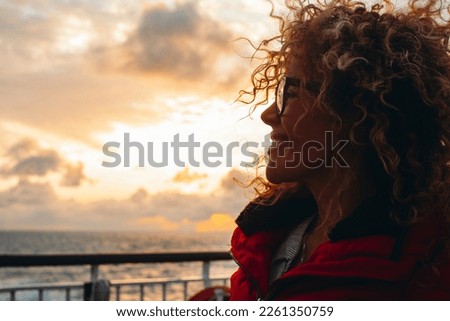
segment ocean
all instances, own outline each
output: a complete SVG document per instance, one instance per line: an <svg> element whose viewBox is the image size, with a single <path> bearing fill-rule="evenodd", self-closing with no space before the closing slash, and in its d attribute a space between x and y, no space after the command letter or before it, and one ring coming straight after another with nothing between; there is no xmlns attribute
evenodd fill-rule
<svg viewBox="0 0 450 321"><path fill-rule="evenodd" d="M62 232L0 231L0 254L64 254L131 253L145 253L197 251L228 251L230 246L230 234L225 233L211 234L204 233L198 234L190 234L130 232ZM66 267L0 268L0 288L11 286L62 282L89 281L90 275L90 266L70 266ZM201 263L163 263L159 264L138 264L108 265L100 266L99 277L103 279L114 280L125 279L190 276L200 276L202 269ZM232 261L211 262L211 275L231 275L236 269L236 264ZM168 300L180 300L182 296L182 289L174 285L168 288ZM16 300L34 300L38 298L36 291L26 291L16 293ZM146 289L145 300L158 300L162 297L158 287ZM130 300L138 299L138 288L132 289L123 289L121 299ZM49 291L44 293L44 300L64 300L64 293L60 291ZM73 290L73 300L80 300L83 294ZM0 292L0 300L9 300L9 294ZM191 295L201 288L201 283L189 290Z"/></svg>

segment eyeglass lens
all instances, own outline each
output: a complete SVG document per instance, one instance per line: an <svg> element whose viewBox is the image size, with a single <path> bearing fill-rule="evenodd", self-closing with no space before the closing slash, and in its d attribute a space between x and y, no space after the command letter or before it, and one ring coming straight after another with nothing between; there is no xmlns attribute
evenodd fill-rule
<svg viewBox="0 0 450 321"><path fill-rule="evenodd" d="M276 98L276 104L279 115L281 115L284 110L284 91L286 82L286 78L284 76L279 83L277 87Z"/></svg>

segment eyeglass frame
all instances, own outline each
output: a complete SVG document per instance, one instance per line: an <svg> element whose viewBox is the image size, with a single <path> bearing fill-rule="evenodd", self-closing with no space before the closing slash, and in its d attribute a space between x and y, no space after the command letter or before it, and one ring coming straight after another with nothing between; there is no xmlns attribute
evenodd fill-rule
<svg viewBox="0 0 450 321"><path fill-rule="evenodd" d="M299 88L303 83L300 79L293 77L288 77L286 76L281 79L276 88L275 103L277 112L280 117L284 112L286 107L287 99L294 97L298 97L298 94L290 94L286 95L286 90L289 86L293 86ZM314 82L307 82L305 85L305 89L314 93L318 93L320 90L320 83Z"/></svg>
<svg viewBox="0 0 450 321"><path fill-rule="evenodd" d="M286 102L288 98L295 97L291 95L292 96L285 95L287 87L289 86L300 87L301 83L301 80L297 78L291 77L283 77L279 82L276 88L275 102L278 115L281 116L284 112L286 106Z"/></svg>

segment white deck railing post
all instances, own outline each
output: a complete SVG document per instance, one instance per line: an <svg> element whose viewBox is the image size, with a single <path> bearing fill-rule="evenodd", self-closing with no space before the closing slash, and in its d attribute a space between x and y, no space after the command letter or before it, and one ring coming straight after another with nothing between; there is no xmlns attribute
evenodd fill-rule
<svg viewBox="0 0 450 321"><path fill-rule="evenodd" d="M93 283L97 281L98 280L99 270L99 266L97 265L91 265L90 277L90 281Z"/></svg>
<svg viewBox="0 0 450 321"><path fill-rule="evenodd" d="M202 275L204 282L204 287L207 288L211 286L210 273L210 261L203 261L203 268Z"/></svg>

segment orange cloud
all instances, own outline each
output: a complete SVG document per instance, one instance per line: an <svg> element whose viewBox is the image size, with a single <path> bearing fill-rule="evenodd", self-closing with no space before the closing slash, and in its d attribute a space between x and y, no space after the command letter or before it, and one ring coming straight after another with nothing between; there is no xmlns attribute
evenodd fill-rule
<svg viewBox="0 0 450 321"><path fill-rule="evenodd" d="M180 227L179 224L166 218L162 216L156 216L152 217L144 217L137 220L137 224L141 226L146 226L151 227L152 230L173 231L177 231Z"/></svg>
<svg viewBox="0 0 450 321"><path fill-rule="evenodd" d="M213 213L208 219L195 222L186 218L179 221L172 220L162 216L143 217L132 221L132 224L139 227L139 229L164 231L170 232L179 231L194 231L198 233L224 232L231 233L234 229L236 225L232 216L228 214L220 213Z"/></svg>
<svg viewBox="0 0 450 321"><path fill-rule="evenodd" d="M211 215L209 219L198 222L195 227L195 231L200 233L209 232L231 232L236 226L234 219L230 214L215 213Z"/></svg>
<svg viewBox="0 0 450 321"><path fill-rule="evenodd" d="M177 183L191 183L195 181L207 178L208 176L209 175L205 174L193 172L192 173L188 167L186 167L175 175L172 180Z"/></svg>

